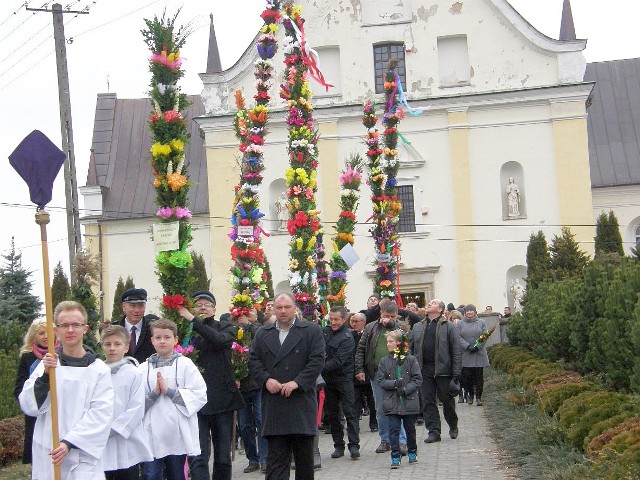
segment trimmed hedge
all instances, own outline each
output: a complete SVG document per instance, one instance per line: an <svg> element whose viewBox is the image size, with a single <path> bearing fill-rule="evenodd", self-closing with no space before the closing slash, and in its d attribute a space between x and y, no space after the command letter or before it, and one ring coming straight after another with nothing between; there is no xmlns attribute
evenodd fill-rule
<svg viewBox="0 0 640 480"><path fill-rule="evenodd" d="M611 479L640 478L634 472L640 472L640 406L635 396L606 391L594 383L586 380L576 372L561 369L558 365L536 357L525 349L501 344L489 348L489 354L493 367L511 374L522 388L522 393L510 399L516 404L536 402L538 410L557 419L560 434L565 442L581 451L586 451L595 462L587 471L581 470L574 478L589 479ZM576 472L583 467L576 466Z"/></svg>
<svg viewBox="0 0 640 480"><path fill-rule="evenodd" d="M554 415L566 400L584 392L591 392L601 390L598 386L590 382L582 381L574 382L569 380L569 382L550 385L545 389L538 389L538 409L548 415Z"/></svg>

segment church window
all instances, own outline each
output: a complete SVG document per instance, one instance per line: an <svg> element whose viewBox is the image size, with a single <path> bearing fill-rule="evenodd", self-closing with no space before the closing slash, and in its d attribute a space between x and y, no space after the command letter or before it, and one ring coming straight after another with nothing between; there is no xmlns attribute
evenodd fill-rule
<svg viewBox="0 0 640 480"><path fill-rule="evenodd" d="M452 87L465 85L469 85L470 81L470 66L466 34L461 36L441 37L437 39L438 61L440 87Z"/></svg>
<svg viewBox="0 0 640 480"><path fill-rule="evenodd" d="M413 185L404 185L398 187L398 199L402 204L402 208L399 219L398 228L399 232L416 232L415 205L413 187Z"/></svg>
<svg viewBox="0 0 640 480"><path fill-rule="evenodd" d="M405 50L403 43L388 43L384 44L374 45L375 86L375 93L384 93L384 87L385 75L387 71L389 59L396 58L398 61L397 71L403 86L406 86Z"/></svg>

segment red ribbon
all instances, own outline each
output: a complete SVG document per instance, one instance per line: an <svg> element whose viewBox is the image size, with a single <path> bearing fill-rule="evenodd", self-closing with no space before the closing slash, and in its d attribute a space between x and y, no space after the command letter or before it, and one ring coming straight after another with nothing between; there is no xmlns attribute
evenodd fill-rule
<svg viewBox="0 0 640 480"><path fill-rule="evenodd" d="M296 19L296 23L301 33L301 49L304 61L308 68L309 75L317 82L324 87L328 93L330 87L334 87L335 86L326 82L323 74L317 65L315 58L307 53L307 49L306 45L305 34L303 23L298 16Z"/></svg>

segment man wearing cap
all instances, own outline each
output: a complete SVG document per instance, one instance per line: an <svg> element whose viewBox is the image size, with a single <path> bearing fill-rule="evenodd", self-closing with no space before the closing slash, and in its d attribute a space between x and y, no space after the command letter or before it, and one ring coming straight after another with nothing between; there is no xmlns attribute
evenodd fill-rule
<svg viewBox="0 0 640 480"><path fill-rule="evenodd" d="M231 480L232 473L231 444L233 425L233 412L243 407L243 401L233 375L231 360L231 346L236 338L237 327L226 321L215 320L216 302L214 295L209 291L203 291L193 293L195 315L182 306L179 310L180 315L193 324L193 329L201 338L197 339L195 346L199 352L196 362L201 371L207 387L207 404L197 413L201 454L194 457L189 457L189 463L192 480L208 480L212 440L214 456L212 480Z"/></svg>
<svg viewBox="0 0 640 480"><path fill-rule="evenodd" d="M145 311L147 299L147 291L141 288L134 288L124 291L121 296L122 308L125 316L119 321L115 323L124 327L129 333L131 338L129 348L128 355L135 358L140 363L145 362L155 351L151 342L150 323L159 318L155 315L151 314L145 315Z"/></svg>

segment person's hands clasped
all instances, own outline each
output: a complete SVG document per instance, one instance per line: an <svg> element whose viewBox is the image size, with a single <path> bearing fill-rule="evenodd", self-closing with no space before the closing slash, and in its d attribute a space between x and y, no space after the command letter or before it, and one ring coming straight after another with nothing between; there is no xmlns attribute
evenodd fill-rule
<svg viewBox="0 0 640 480"><path fill-rule="evenodd" d="M157 377L156 390L158 390L159 391L155 393L157 394L161 394L159 393L165 394L168 392L168 388L165 381L160 372L157 373Z"/></svg>
<svg viewBox="0 0 640 480"><path fill-rule="evenodd" d="M55 465L60 465L65 457L69 452L69 448L65 442L61 442L58 447L54 449L51 453L52 463Z"/></svg>
<svg viewBox="0 0 640 480"><path fill-rule="evenodd" d="M278 381L272 378L269 378L266 382L265 386L268 392L272 394L275 394L280 393L283 385Z"/></svg>
<svg viewBox="0 0 640 480"><path fill-rule="evenodd" d="M293 391L299 388L298 384L294 381L290 381L284 384L283 383L281 390L280 389L280 394L286 397L289 397Z"/></svg>

